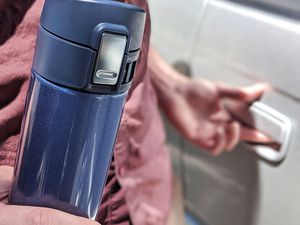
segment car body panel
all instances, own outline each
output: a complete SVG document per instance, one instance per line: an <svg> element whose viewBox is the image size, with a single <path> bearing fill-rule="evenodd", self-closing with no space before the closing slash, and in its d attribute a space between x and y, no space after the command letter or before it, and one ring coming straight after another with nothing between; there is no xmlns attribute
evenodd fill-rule
<svg viewBox="0 0 300 225"><path fill-rule="evenodd" d="M289 118L293 125L293 129L288 157L280 164L275 166L262 160L252 152L250 147L242 143L236 149L233 153L215 158L200 150L183 139L169 127L169 135L172 131L174 135L169 136L169 142L173 142L176 147L176 173L181 177L185 192L187 210L191 212L208 225L264 225L268 224L277 225L298 225L300 218L299 214L300 204L300 153L299 149L300 143L299 134L300 116L300 59L298 55L300 51L300 20L262 8L227 1L215 0L163 0L151 0L150 4L153 22L152 44L171 63L183 61L190 65L193 72L192 76L217 81L223 81L231 85L247 85L262 81L270 84L272 88L260 101ZM280 7L280 1L274 1L275 7ZM290 4L289 8L297 9ZM267 4L269 0L261 0Z"/></svg>

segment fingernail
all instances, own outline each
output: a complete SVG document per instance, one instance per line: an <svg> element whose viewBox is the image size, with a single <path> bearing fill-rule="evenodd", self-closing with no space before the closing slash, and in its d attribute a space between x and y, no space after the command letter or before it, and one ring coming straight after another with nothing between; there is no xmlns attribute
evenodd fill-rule
<svg viewBox="0 0 300 225"><path fill-rule="evenodd" d="M268 91L272 90L272 86L268 83L257 83L255 84L251 85L253 86L246 87L246 91L249 93L252 93L258 90L264 91Z"/></svg>

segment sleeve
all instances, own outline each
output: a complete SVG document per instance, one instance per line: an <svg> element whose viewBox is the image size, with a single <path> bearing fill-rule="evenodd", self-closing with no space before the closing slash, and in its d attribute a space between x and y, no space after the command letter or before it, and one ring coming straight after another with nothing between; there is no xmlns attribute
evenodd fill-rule
<svg viewBox="0 0 300 225"><path fill-rule="evenodd" d="M2 45L8 38L12 36L15 31L17 26L19 25L23 18L25 14L32 4L33 4L34 0L0 0L0 45Z"/></svg>
<svg viewBox="0 0 300 225"><path fill-rule="evenodd" d="M0 0L0 4L1 16L5 14L4 19L0 18L0 39L4 44L0 45L0 131L0 165L5 165L12 166L14 165L19 139L19 135L28 86L29 82L31 65L34 53L37 29L43 4L43 0L37 0L25 16L27 10L33 1L25 0Z"/></svg>

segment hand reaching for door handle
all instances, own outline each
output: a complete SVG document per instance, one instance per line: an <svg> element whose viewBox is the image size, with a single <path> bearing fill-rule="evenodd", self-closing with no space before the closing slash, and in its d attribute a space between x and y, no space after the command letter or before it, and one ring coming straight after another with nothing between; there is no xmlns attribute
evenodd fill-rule
<svg viewBox="0 0 300 225"><path fill-rule="evenodd" d="M238 114L238 108L228 110L224 104L224 100L228 99L250 106L252 102L258 100L269 87L265 84L260 83L247 87L231 87L222 83L214 82L198 79L191 79L184 76L173 69L165 62L161 58L152 48L149 55L149 71L152 82L157 92L159 104L170 121L188 140L200 147L205 149L213 155L218 155L225 151L231 151L240 140L261 143L270 143L272 140L257 130L243 126L231 113Z"/></svg>

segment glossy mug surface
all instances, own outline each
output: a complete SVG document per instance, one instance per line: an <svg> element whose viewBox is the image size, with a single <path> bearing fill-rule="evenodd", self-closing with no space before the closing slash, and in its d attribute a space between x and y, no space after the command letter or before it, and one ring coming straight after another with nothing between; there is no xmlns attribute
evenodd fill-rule
<svg viewBox="0 0 300 225"><path fill-rule="evenodd" d="M33 71L27 98L21 133L21 137L18 152L18 157L16 162L13 183L10 195L10 203L23 205L46 206L93 219L96 217L109 166L122 112L125 102L127 92L120 94L110 95L92 94L65 88L49 82Z"/></svg>

